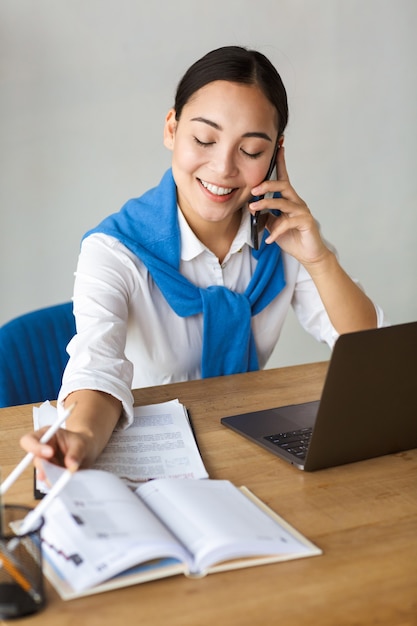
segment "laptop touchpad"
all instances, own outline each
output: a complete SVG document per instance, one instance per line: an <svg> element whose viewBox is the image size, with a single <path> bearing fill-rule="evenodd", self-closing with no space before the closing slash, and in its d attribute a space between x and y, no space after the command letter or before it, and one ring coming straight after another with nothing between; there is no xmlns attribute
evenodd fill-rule
<svg viewBox="0 0 417 626"><path fill-rule="evenodd" d="M319 405L319 401L305 403L287 406L276 409L278 416L279 414L280 419L288 421L296 427L294 428L304 428L313 427L316 419Z"/></svg>

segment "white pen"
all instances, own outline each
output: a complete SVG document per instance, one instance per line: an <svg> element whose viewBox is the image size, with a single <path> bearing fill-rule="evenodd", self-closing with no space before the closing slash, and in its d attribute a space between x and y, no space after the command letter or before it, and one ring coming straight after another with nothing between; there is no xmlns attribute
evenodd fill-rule
<svg viewBox="0 0 417 626"><path fill-rule="evenodd" d="M36 507L26 515L19 527L17 533L18 535L22 535L28 533L35 527L36 523L41 517L54 498L62 491L79 467L73 467L64 471L50 490Z"/></svg>
<svg viewBox="0 0 417 626"><path fill-rule="evenodd" d="M4 481L0 486L0 495L4 495L6 492L21 474L27 468L34 458L34 453L28 452L25 456ZM76 403L73 403L70 407L63 412L48 429L40 439L41 444L47 443L56 432L71 413Z"/></svg>

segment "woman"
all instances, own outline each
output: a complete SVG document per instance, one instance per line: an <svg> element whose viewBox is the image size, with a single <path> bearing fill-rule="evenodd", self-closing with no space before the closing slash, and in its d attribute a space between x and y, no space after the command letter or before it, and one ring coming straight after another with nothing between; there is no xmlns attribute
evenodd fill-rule
<svg viewBox="0 0 417 626"><path fill-rule="evenodd" d="M74 289L74 311L77 322L77 334L69 346L70 359L64 376L58 404L77 404L64 430L60 430L48 446L38 443L42 431L22 437L21 446L41 457L74 467L91 465L103 449L116 425L128 424L132 417L132 388L263 368L277 342L288 309L292 305L302 325L319 340L332 346L339 334L384 324L383 314L343 270L332 248L324 241L307 206L291 186L286 169L283 143L288 114L286 91L276 70L261 53L233 46L212 51L191 66L179 83L175 103L165 119L164 144L172 153L172 168L165 174L159 186L127 204L86 235L82 243ZM251 218L261 210L264 226L258 251L256 233L251 241ZM277 180L265 180L272 166L276 166Z"/></svg>

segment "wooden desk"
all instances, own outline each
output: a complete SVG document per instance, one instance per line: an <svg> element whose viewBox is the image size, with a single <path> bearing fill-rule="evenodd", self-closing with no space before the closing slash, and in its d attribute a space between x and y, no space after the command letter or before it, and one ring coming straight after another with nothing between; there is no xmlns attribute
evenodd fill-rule
<svg viewBox="0 0 417 626"><path fill-rule="evenodd" d="M135 392L136 403L145 404L177 398L190 410L204 462L211 478L228 478L238 485L245 484L270 506L324 550L323 556L213 575L197 581L180 576L64 603L48 585L48 607L37 616L8 623L47 626L112 626L116 624L152 626L257 625L326 626L361 625L411 626L417 623L417 450L312 473L301 472L222 426L219 422L221 416L297 401L307 401L319 397L327 365L322 363L151 388ZM0 410L0 458L4 477L22 456L17 443L21 434L31 428L32 410L30 405ZM32 473L29 469L7 493L7 501L32 504Z"/></svg>

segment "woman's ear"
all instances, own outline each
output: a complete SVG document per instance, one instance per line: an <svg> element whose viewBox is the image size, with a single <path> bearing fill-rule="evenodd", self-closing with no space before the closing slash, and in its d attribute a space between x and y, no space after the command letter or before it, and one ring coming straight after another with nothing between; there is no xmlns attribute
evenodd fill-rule
<svg viewBox="0 0 417 626"><path fill-rule="evenodd" d="M175 115L175 109L171 108L168 113L165 119L164 134L164 144L168 149L173 150L175 141L175 134L177 125L177 121Z"/></svg>

